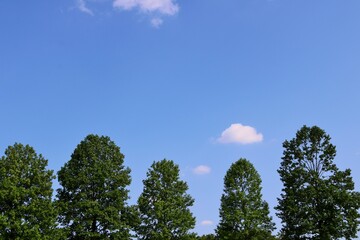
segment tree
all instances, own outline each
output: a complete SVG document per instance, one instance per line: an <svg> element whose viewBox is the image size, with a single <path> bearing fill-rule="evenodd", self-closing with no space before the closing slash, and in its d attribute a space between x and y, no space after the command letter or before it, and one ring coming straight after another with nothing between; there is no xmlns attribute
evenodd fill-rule
<svg viewBox="0 0 360 240"><path fill-rule="evenodd" d="M206 235L199 236L198 235L197 240L215 240L216 239L214 234L204 234Z"/></svg>
<svg viewBox="0 0 360 240"><path fill-rule="evenodd" d="M120 148L107 136L88 135L76 148L71 156L71 158L61 169L58 173L58 178L62 188L58 189L57 200L60 211L59 221L67 231L68 239L130 239L130 209L127 205L128 195L128 191L126 188L131 182L129 168L123 167L124 155L120 152Z"/></svg>
<svg viewBox="0 0 360 240"><path fill-rule="evenodd" d="M295 138L289 141L283 143L284 151L281 166L278 171L284 186L282 190L281 197L278 199L277 214L282 220L282 225L281 235L283 239L338 239L343 238L348 239L355 238L359 223L359 217L360 197L359 193L354 191L354 184L352 180L350 170L340 171L333 162L336 154L336 147L330 143L331 138L323 130L316 126L311 127L303 126L296 134Z"/></svg>
<svg viewBox="0 0 360 240"><path fill-rule="evenodd" d="M261 187L261 178L252 164L247 160L242 158L231 165L224 178L224 192L221 198L220 221L216 231L218 239L235 239L239 240L272 239L271 233L275 228L272 219L269 215L269 208L267 202L262 200Z"/></svg>
<svg viewBox="0 0 360 240"><path fill-rule="evenodd" d="M55 178L52 170L46 170L48 161L44 159L42 155L38 155L32 147L17 143L5 149L5 154L0 161L0 239L12 239L16 240L27 239L54 239L56 224L56 213L52 201L52 180Z"/></svg>
<svg viewBox="0 0 360 240"><path fill-rule="evenodd" d="M195 218L190 211L189 207L193 205L194 201L192 197L185 192L189 189L186 182L179 180L179 167L173 161L164 159L164 160L153 163L147 174L147 179L143 180L144 187L143 191L138 200L138 205L141 223L137 231L139 239L153 240L194 239L196 237L188 232L195 227Z"/></svg>

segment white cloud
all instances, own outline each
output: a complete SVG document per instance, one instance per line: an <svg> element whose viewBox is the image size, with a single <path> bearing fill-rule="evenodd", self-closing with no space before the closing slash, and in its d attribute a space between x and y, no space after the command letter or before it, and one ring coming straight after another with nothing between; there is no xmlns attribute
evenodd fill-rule
<svg viewBox="0 0 360 240"><path fill-rule="evenodd" d="M199 175L207 174L211 172L211 168L205 165L201 165L197 166L197 167L193 169L193 173Z"/></svg>
<svg viewBox="0 0 360 240"><path fill-rule="evenodd" d="M178 13L179 9L179 5L176 2L176 0L113 0L113 7L116 8L129 11L135 9L139 9L139 11L148 15L153 16L150 21L151 25L156 28L160 27L163 23L162 16L172 16Z"/></svg>
<svg viewBox="0 0 360 240"><path fill-rule="evenodd" d="M246 126L239 123L234 123L236 124L231 124L231 126L223 131L221 135L217 140L220 143L233 143L248 144L253 143L260 142L263 140L263 136L261 133L257 133L256 129L250 126Z"/></svg>
<svg viewBox="0 0 360 240"><path fill-rule="evenodd" d="M213 221L209 220L203 220L200 224L203 226L209 226L213 225Z"/></svg>
<svg viewBox="0 0 360 240"><path fill-rule="evenodd" d="M150 21L151 26L158 28L163 24L163 16L171 16L176 15L179 11L179 6L176 0L111 0L114 9L118 9L126 11L139 10L139 12L148 16ZM109 1L107 0L74 0L76 3L76 8L80 11L86 13L90 15L94 15L93 11L86 5L90 1L98 3L104 3Z"/></svg>
<svg viewBox="0 0 360 240"><path fill-rule="evenodd" d="M86 6L86 4L85 0L77 0L77 8L82 12L86 13L90 15L94 15L92 11Z"/></svg>
<svg viewBox="0 0 360 240"><path fill-rule="evenodd" d="M113 2L113 6L120 9L127 10L131 10L134 8L139 8L141 12L150 13L157 13L165 15L174 15L179 11L179 7L175 0L114 0Z"/></svg>
<svg viewBox="0 0 360 240"><path fill-rule="evenodd" d="M156 18L152 18L151 21L151 25L156 28L160 27L162 25L163 21L161 18L160 18L154 17Z"/></svg>

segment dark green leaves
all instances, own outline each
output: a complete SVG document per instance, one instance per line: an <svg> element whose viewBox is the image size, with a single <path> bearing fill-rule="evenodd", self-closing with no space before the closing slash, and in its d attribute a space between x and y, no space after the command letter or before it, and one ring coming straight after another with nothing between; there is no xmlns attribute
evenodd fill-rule
<svg viewBox="0 0 360 240"><path fill-rule="evenodd" d="M179 180L179 167L172 160L164 160L153 163L147 174L147 179L143 180L144 190L138 200L138 205L140 216L141 224L137 230L139 239L158 240L183 239L190 239L192 235L188 233L190 229L194 228L195 223L195 219L189 209L193 205L194 201L190 195L185 192L189 189L186 182Z"/></svg>
<svg viewBox="0 0 360 240"><path fill-rule="evenodd" d="M52 179L54 179L53 171L46 170L47 162L41 155L37 155L34 149L28 145L16 144L7 148L5 152L5 156L1 158L0 163L0 239L55 239L55 229L56 213L51 200L52 194Z"/></svg>
<svg viewBox="0 0 360 240"><path fill-rule="evenodd" d="M59 182L62 186L58 191L58 205L61 211L60 212L59 220L65 228L68 234L69 239L102 239L106 238L117 239L129 239L130 235L130 229L128 220L130 211L126 203L128 199L128 191L126 188L130 183L130 169L123 167L124 157L118 146L107 137L94 135L88 135L77 147L72 155L70 160L61 169L58 174Z"/></svg>
<svg viewBox="0 0 360 240"><path fill-rule="evenodd" d="M224 192L221 198L220 221L216 231L219 239L237 239L241 240L262 239L272 239L271 233L274 228L274 224L269 216L269 211L268 204L262 200L261 187L261 180L259 175L251 163L245 159L241 159L231 165L225 176L224 181Z"/></svg>
<svg viewBox="0 0 360 240"><path fill-rule="evenodd" d="M283 145L284 149L284 153L279 173L284 185L283 191L279 199L279 204L276 208L278 211L277 215L282 219L283 226L281 234L285 239L337 239L341 238L350 239L356 237L359 215L358 211L360 202L359 193L354 191L354 184L350 175L350 170L340 171L333 162L336 154L336 147L330 143L330 136L325 133L325 131L315 126L311 127L304 126L297 133L295 138L290 141L285 141Z"/></svg>
<svg viewBox="0 0 360 240"><path fill-rule="evenodd" d="M88 135L75 149L70 159L58 173L58 180L62 187L57 192L56 205L52 201L52 188L53 172L46 169L48 162L31 147L18 144L8 147L0 161L0 239L129 239L136 233L138 239L159 240L229 239L234 240L276 239L270 234L274 229L267 202L262 200L260 177L253 165L244 158L231 165L224 179L224 192L221 198L220 219L215 235L206 235L199 237L189 231L195 227L195 219L190 210L195 200L187 193L188 185L179 178L179 167L171 160L163 160L152 164L143 183L144 188L136 206L127 206L128 188L131 181L129 168L124 167L124 157L118 146L107 137L94 135ZM278 171L284 186L276 208L283 225L279 235L280 239L354 239L359 229L360 194L355 189L350 170L340 171L335 164L336 148L330 142L330 137L321 128L304 126L297 133L295 138L283 143L284 150L281 165Z"/></svg>

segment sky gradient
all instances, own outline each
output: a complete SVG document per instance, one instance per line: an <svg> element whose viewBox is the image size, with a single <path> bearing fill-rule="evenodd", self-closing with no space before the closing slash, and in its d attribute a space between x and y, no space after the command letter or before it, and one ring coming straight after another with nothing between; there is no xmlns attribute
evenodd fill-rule
<svg viewBox="0 0 360 240"><path fill-rule="evenodd" d="M240 158L246 158L253 163L263 179L263 196L270 206L272 214L279 230L281 222L275 216L276 198L280 196L282 184L276 171L280 166L283 140L295 137L295 133L304 125L322 127L332 138L332 143L338 147L335 162L340 169L351 168L357 192L360 190L360 96L360 1L321 0L315 1L293 0L193 0L189 1L159 0L102 0L20 1L0 1L0 104L1 108L0 129L0 153L16 142L31 145L49 161L49 168L57 172L70 157L77 144L89 134L107 135L118 145L125 156L125 165L131 168L130 204L135 203L143 188L142 182L151 163L165 158L173 160L180 166L182 179L188 182L190 194L196 199L192 210L197 219L195 231L200 234L213 233L217 223L224 176L231 164ZM60 187L55 181L54 188Z"/></svg>

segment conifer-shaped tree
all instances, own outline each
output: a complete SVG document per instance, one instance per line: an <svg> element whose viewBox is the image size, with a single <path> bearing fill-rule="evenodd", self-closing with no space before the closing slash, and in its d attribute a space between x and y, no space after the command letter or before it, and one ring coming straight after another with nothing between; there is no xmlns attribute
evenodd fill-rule
<svg viewBox="0 0 360 240"><path fill-rule="evenodd" d="M261 189L261 179L258 173L252 164L247 160L242 158L231 165L224 178L224 192L221 198L220 218L220 222L216 230L218 239L225 240L225 239L232 240L252 240L273 239L271 233L275 228L271 218L269 215L269 208L267 203L262 198Z"/></svg>
<svg viewBox="0 0 360 240"><path fill-rule="evenodd" d="M176 239L180 240L193 239L196 237L189 232L195 225L195 220L189 208L193 205L194 201L192 197L186 193L188 189L187 183L179 179L179 167L173 161L164 159L164 160L153 163L147 174L147 178L143 180L144 188L142 193L138 200L138 205L140 216L141 224L138 229L138 238L146 240L171 240Z"/></svg>

